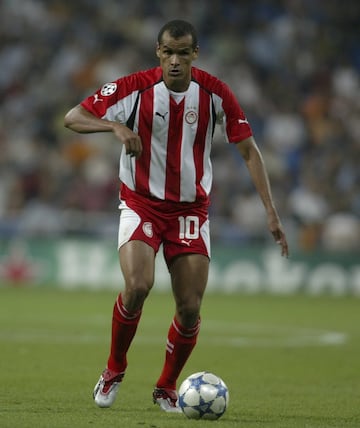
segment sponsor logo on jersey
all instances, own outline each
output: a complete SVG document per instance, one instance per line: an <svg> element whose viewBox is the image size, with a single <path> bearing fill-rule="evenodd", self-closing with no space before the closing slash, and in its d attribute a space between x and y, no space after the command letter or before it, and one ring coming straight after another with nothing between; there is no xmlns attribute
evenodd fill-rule
<svg viewBox="0 0 360 428"><path fill-rule="evenodd" d="M164 121L166 120L166 116L168 113L169 112L165 112L164 114L159 113L161 112L156 111L155 115L161 117Z"/></svg>
<svg viewBox="0 0 360 428"><path fill-rule="evenodd" d="M246 124L244 123L248 124L248 120L246 119L238 119L238 123L241 124Z"/></svg>
<svg viewBox="0 0 360 428"><path fill-rule="evenodd" d="M94 99L93 104L95 104L97 102L101 102L104 100L98 97L100 96L96 93L95 95L94 93Z"/></svg>
<svg viewBox="0 0 360 428"><path fill-rule="evenodd" d="M101 89L101 95L104 96L109 96L116 92L117 86L117 84L115 83L107 83L103 85Z"/></svg>

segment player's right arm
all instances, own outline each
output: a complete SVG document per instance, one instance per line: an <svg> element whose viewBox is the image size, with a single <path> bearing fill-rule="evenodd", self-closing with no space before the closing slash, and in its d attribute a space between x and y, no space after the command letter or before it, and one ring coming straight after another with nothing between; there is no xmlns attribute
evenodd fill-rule
<svg viewBox="0 0 360 428"><path fill-rule="evenodd" d="M141 138L126 126L118 122L106 120L98 117L88 111L80 105L77 105L66 114L64 120L64 126L76 132L81 133L112 132L118 140L119 140L126 146L126 153L137 158L141 155L142 149Z"/></svg>

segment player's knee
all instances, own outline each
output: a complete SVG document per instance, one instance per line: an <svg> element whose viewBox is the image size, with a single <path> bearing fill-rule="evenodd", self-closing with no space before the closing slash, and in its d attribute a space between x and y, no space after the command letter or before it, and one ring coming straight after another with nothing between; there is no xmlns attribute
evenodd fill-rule
<svg viewBox="0 0 360 428"><path fill-rule="evenodd" d="M182 326L186 328L190 328L194 326L198 321L200 315L200 311L201 301L197 299L192 300L194 301L186 301L177 304L177 316Z"/></svg>
<svg viewBox="0 0 360 428"><path fill-rule="evenodd" d="M136 309L142 307L144 302L148 295L151 289L152 285L143 280L139 280L135 281L127 281L125 285L128 304L131 308Z"/></svg>

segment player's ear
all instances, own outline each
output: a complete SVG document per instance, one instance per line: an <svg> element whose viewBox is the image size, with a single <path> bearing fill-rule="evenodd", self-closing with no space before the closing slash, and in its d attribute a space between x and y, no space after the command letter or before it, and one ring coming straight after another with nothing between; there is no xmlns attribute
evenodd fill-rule
<svg viewBox="0 0 360 428"><path fill-rule="evenodd" d="M156 55L159 59L160 57L160 47L159 43L157 43L156 48Z"/></svg>
<svg viewBox="0 0 360 428"><path fill-rule="evenodd" d="M192 59L194 60L198 58L199 50L199 46L196 46L194 50L193 49Z"/></svg>

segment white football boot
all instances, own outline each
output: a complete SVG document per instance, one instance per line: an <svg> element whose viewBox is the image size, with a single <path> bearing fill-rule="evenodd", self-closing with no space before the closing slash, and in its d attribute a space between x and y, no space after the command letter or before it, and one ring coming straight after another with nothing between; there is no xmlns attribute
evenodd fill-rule
<svg viewBox="0 0 360 428"><path fill-rule="evenodd" d="M178 395L176 390L161 388L156 387L153 392L153 400L154 404L158 404L163 411L170 413L181 413L182 411L178 404Z"/></svg>
<svg viewBox="0 0 360 428"><path fill-rule="evenodd" d="M116 398L121 382L124 376L124 373L118 373L113 371L106 368L101 375L97 383L94 388L93 395L94 400L97 405L102 408L106 408L111 406L114 402Z"/></svg>

